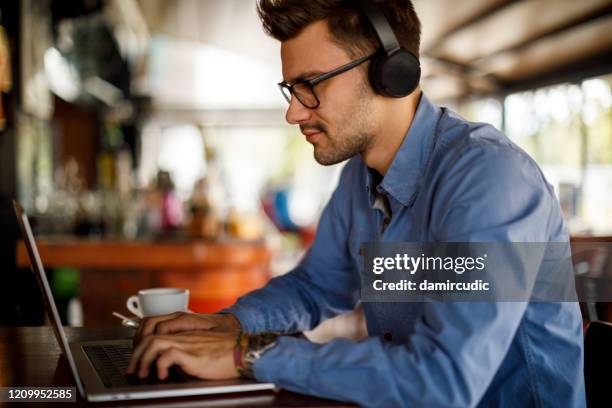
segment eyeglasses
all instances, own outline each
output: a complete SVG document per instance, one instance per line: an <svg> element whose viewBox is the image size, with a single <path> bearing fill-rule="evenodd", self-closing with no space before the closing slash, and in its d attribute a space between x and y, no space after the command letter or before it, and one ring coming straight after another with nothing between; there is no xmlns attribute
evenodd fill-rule
<svg viewBox="0 0 612 408"><path fill-rule="evenodd" d="M321 74L311 79L301 79L292 84L290 84L284 81L278 84L282 94L289 104L290 104L292 95L296 97L301 104L307 108L314 109L320 105L319 99L315 92L314 87L320 83L326 80L350 70L371 59L376 53L371 54L363 57L334 69L326 73Z"/></svg>

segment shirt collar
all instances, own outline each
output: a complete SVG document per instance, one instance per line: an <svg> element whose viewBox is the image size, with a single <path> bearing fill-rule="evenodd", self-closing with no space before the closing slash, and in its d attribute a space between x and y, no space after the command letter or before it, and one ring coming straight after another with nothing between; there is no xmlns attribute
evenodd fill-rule
<svg viewBox="0 0 612 408"><path fill-rule="evenodd" d="M376 194L387 193L403 205L409 207L416 196L422 175L429 162L430 157L433 150L436 128L441 109L434 104L422 93L413 121L398 150L386 174L380 183L376 186L377 178L374 170L368 168L366 180L366 187L370 194L370 203L374 203Z"/></svg>

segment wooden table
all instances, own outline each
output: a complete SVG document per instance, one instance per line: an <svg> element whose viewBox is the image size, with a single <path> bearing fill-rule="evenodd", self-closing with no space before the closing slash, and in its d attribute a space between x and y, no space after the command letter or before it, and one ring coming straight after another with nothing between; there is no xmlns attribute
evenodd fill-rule
<svg viewBox="0 0 612 408"><path fill-rule="evenodd" d="M0 387L39 386L75 387L72 375L55 339L50 327L0 327ZM188 407L224 407L263 406L286 407L347 407L352 405L298 394L282 390L277 392L271 391L227 394L211 396L203 396L184 398L171 398L103 403L88 403L77 396L77 403L35 403L36 407L50 406L54 407L63 406L75 407L86 406L102 407L107 406L127 406ZM69 341L82 341L131 337L132 333L130 329L120 327L110 328L70 328L65 328ZM28 406L25 404L16 402L15 406Z"/></svg>
<svg viewBox="0 0 612 408"><path fill-rule="evenodd" d="M227 241L221 242L211 242L188 240L180 242L170 241L121 241L66 238L37 238L37 246L45 268L71 267L80 269L80 297L83 307L85 326L108 326L116 324L115 318L111 316L111 311L126 312L125 300L140 289L155 287L171 287L188 288L190 292L190 309L201 313L210 313L233 304L239 296L262 286L269 280L269 264L271 255L264 243ZM24 241L19 241L16 250L16 262L19 267L30 267Z"/></svg>

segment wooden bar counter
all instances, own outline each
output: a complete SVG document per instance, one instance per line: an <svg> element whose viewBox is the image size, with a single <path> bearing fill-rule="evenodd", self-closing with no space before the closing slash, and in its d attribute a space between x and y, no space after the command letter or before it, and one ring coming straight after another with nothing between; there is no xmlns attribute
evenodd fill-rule
<svg viewBox="0 0 612 408"><path fill-rule="evenodd" d="M263 243L186 241L182 242L164 241L119 241L64 238L41 238L36 241L45 269L71 267L81 269L80 286L80 296L83 307L85 326L116 325L116 319L110 315L112 311L126 312L125 301L131 295L136 294L139 289L154 287L177 287L190 289L190 309L199 312L212 312L232 304L240 296L265 284L269 278L270 253ZM17 244L17 266L26 268L30 265L25 246L22 241Z"/></svg>

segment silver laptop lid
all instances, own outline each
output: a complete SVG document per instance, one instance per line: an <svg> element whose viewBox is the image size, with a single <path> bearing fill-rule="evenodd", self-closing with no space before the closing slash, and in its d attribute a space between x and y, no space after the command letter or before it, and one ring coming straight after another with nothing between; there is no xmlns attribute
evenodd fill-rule
<svg viewBox="0 0 612 408"><path fill-rule="evenodd" d="M84 388L77 371L76 365L67 340L50 288L38 251L34 237L26 214L21 206L15 201L13 201L14 208L26 246L32 270L36 277L43 296L46 311L60 348L67 359L77 386L82 397L85 397Z"/></svg>

